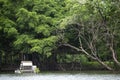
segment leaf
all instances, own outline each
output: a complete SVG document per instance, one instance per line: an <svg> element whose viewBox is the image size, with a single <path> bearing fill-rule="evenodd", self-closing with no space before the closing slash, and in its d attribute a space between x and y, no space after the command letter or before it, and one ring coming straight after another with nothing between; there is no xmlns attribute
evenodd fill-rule
<svg viewBox="0 0 120 80"><path fill-rule="evenodd" d="M14 28L9 28L8 32L8 36L14 36L18 34L18 31Z"/></svg>
<svg viewBox="0 0 120 80"><path fill-rule="evenodd" d="M50 32L51 33L49 29L49 26L47 25L38 25L40 26L36 27L35 31L38 33L41 33L45 36L50 36Z"/></svg>
<svg viewBox="0 0 120 80"><path fill-rule="evenodd" d="M46 53L47 58L49 58L52 54L53 53L50 52Z"/></svg>

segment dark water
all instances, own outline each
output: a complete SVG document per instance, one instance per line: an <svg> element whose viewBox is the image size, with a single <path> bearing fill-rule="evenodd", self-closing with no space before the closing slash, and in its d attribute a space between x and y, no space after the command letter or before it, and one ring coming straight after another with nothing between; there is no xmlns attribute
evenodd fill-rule
<svg viewBox="0 0 120 80"><path fill-rule="evenodd" d="M47 73L33 74L0 74L0 80L120 80L120 74L111 73L107 73L101 72L103 73L91 72L79 72L81 73L77 72L78 73L72 72L63 73L59 72L50 72L52 73Z"/></svg>

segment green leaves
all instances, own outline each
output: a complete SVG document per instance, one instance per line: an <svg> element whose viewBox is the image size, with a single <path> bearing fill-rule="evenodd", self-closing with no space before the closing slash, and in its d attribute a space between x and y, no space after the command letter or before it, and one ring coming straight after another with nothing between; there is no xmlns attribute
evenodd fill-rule
<svg viewBox="0 0 120 80"><path fill-rule="evenodd" d="M37 33L41 33L45 36L50 36L50 32L49 27L48 25L42 25L38 26L35 30Z"/></svg>
<svg viewBox="0 0 120 80"><path fill-rule="evenodd" d="M15 25L15 22L9 19L4 17L0 17L1 18L0 23L2 24L0 24L3 28L4 27L8 28L15 27L16 23Z"/></svg>
<svg viewBox="0 0 120 80"><path fill-rule="evenodd" d="M66 4L63 0L59 5L59 1L53 0L47 0L49 1L43 0L44 1L38 0L26 0L28 1L24 1L24 6L20 7L16 14L17 18L16 23L17 21L17 28L19 32L19 36L18 34L17 39L14 43L16 47L17 46L19 47L18 50L23 50L24 52L24 48L30 48L28 49L30 53L34 53L34 52L42 54L48 57L52 54L52 50L56 47L56 43L58 40L57 36L54 31L55 31L58 23L65 15L64 13L66 13L66 9L63 8L66 7Z"/></svg>
<svg viewBox="0 0 120 80"><path fill-rule="evenodd" d="M17 36L17 40L12 44L14 44L14 48L18 50L20 50L21 53L24 53L29 54L30 52L30 48L31 48L29 44L28 45L28 41L32 39L32 36L26 35L25 34Z"/></svg>
<svg viewBox="0 0 120 80"><path fill-rule="evenodd" d="M36 27L38 23L39 19L39 17L36 12L31 12L25 9L26 8L21 8L16 15L18 17L17 20L19 26L22 26L23 30L26 26L29 30L30 29Z"/></svg>
<svg viewBox="0 0 120 80"><path fill-rule="evenodd" d="M5 38L7 36L13 38L14 35L14 39L11 39L13 43L10 42L10 44L15 45L11 47L14 47L13 51L17 49L18 51L22 51L22 53L34 53L34 52L42 54L45 56L49 56L52 54L52 50L56 48L56 43L58 40L57 36L58 36L56 32L57 32L57 29L65 29L66 25L70 23L72 23L71 16L73 14L78 14L76 13L80 11L76 9L78 9L80 5L76 1L70 0L26 0L21 2L19 1L13 2L15 1L7 1L4 3L2 3L2 8L0 13L2 17L1 16L0 23L0 31L2 31L3 30ZM15 5L15 7L12 6ZM0 33L3 34L2 32ZM9 42L9 39L8 40Z"/></svg>
<svg viewBox="0 0 120 80"><path fill-rule="evenodd" d="M3 29L3 31L6 35L6 37L15 37L18 33L18 31L17 31L15 22L11 21L13 20L8 19L4 19L4 17L1 17L0 23L1 29L2 31Z"/></svg>
<svg viewBox="0 0 120 80"><path fill-rule="evenodd" d="M28 42L29 39L30 41L31 37L27 35L20 35L16 38L18 39L14 42L15 46L23 44Z"/></svg>
<svg viewBox="0 0 120 80"><path fill-rule="evenodd" d="M57 55L57 60L58 58L59 63L72 63L72 62L76 63L74 62L78 63L82 63L83 64L87 62L88 60L85 55L77 54L72 55L74 54L69 54L67 53L62 55Z"/></svg>
<svg viewBox="0 0 120 80"><path fill-rule="evenodd" d="M52 36L47 38L41 39L36 39L30 40L29 39L28 44L30 44L32 48L31 47L31 52L35 52L46 55L46 56L50 56L51 55L51 51L52 51L54 47L55 49L56 44L55 44L57 41L57 37L56 36Z"/></svg>
<svg viewBox="0 0 120 80"><path fill-rule="evenodd" d="M19 33L18 32L15 28L4 28L4 32L7 32L8 36L15 36Z"/></svg>

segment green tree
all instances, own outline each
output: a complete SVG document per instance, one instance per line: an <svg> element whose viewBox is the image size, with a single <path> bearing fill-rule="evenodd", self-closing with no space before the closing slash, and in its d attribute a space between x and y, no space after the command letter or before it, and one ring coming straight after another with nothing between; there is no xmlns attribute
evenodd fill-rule
<svg viewBox="0 0 120 80"><path fill-rule="evenodd" d="M114 12L115 11L118 12L114 17L115 18L118 14L119 12L117 11L119 10L118 7L119 3L118 4L116 2L120 2L118 1L113 1L105 0L107 1L95 0L89 0L82 4L78 2L79 3L75 3L80 5L76 6L80 8L75 10L77 11L74 12L78 12L77 13L70 17L65 19L63 23L60 24L63 24L64 22L64 28L62 32L66 32L65 33L61 33L60 36L62 35L62 37L60 37L62 40L64 46L68 46L78 51L80 51L87 55L89 57L97 61L105 67L110 70L113 70L109 66L104 63L104 61L114 60L119 66L119 62L116 57L115 48L118 49L118 46L115 47L114 41L116 42L117 39L112 39L116 36L119 37L117 33L115 33L117 30L119 23L116 23L120 21L117 18L113 20L113 14L115 14ZM117 8L114 4L116 3L117 5ZM116 27L116 29L114 25L118 25ZM111 52L110 52L109 47L111 50ZM110 13L112 12L114 13L112 14ZM109 54L111 53L112 51L112 54ZM113 57L113 59L110 58ZM115 20L115 24L114 22ZM114 11L113 10L114 8Z"/></svg>
<svg viewBox="0 0 120 80"><path fill-rule="evenodd" d="M5 59L4 63L9 63L9 60L11 56L10 53L11 55L11 50L13 50L13 45L12 45L15 39L15 38L18 34L18 30L16 28L16 24L14 20L15 19L11 17L14 15L14 10L13 12L14 7L12 8L11 9L12 6L13 5L6 0L5 1L1 0L0 3L1 4L0 11L0 42L1 40L0 47L0 51L2 51L2 56L3 54Z"/></svg>

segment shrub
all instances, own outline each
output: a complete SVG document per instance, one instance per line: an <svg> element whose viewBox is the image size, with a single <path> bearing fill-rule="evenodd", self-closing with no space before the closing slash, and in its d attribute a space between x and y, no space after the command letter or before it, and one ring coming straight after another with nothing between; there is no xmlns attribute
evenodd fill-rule
<svg viewBox="0 0 120 80"><path fill-rule="evenodd" d="M35 71L35 73L40 73L40 69L38 68L36 68Z"/></svg>

